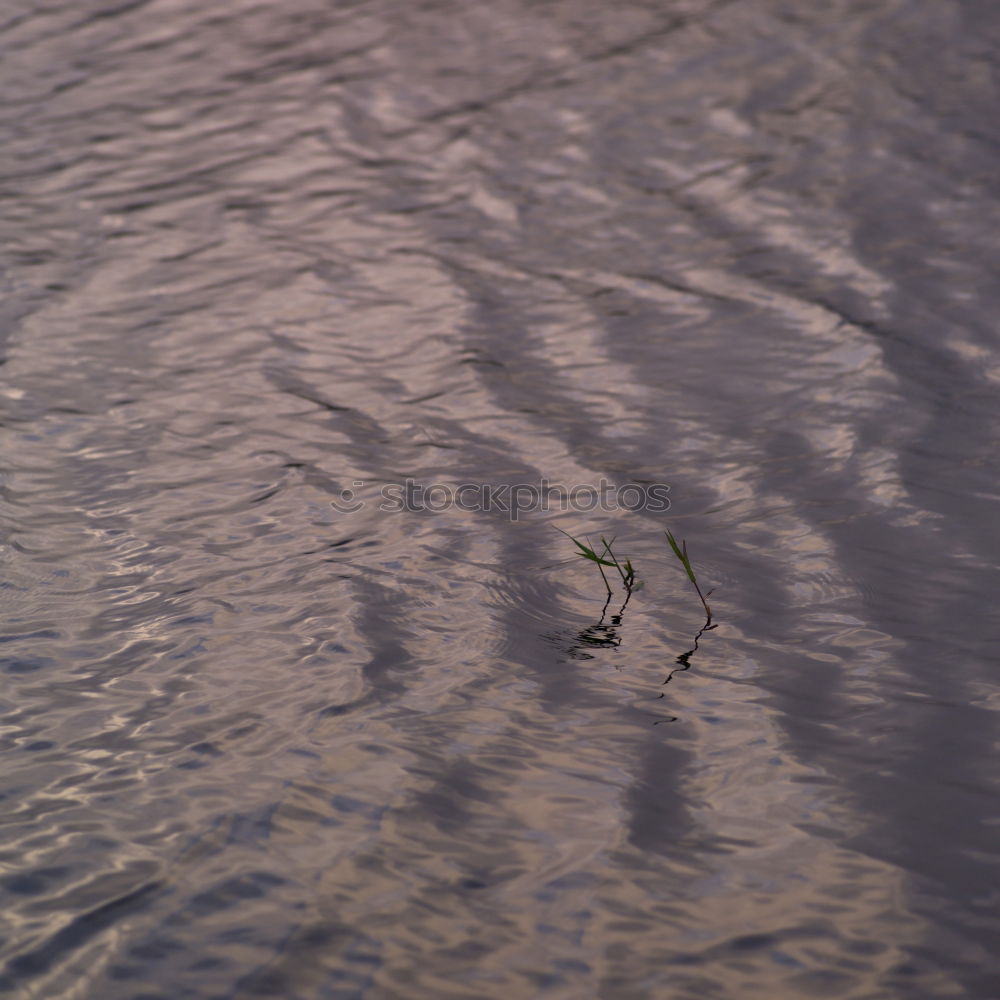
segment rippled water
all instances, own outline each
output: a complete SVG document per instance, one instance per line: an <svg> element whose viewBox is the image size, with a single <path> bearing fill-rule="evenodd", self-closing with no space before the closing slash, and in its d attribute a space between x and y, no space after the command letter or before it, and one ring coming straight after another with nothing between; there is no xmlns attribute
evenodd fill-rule
<svg viewBox="0 0 1000 1000"><path fill-rule="evenodd" d="M1000 806L997 633L1000 145L1000 12L991 0L491 1L7 0L1 22L0 222L5 239L3 421L2 858L4 989L24 998L640 999L1000 998ZM538 483L670 484L670 511L384 512L379 495L393 484ZM615 534L645 583L622 612L556 526L575 535ZM704 616L662 534L665 526L687 541L720 623L680 665Z"/></svg>

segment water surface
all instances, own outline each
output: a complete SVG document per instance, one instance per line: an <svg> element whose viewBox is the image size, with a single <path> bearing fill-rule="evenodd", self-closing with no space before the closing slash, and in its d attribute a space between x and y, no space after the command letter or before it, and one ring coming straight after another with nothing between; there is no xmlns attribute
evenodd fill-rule
<svg viewBox="0 0 1000 1000"><path fill-rule="evenodd" d="M741 0L481 2L178 0L8 0L1 25L0 220L5 246L2 392L4 572L1 988L23 998L375 1000L910 998L1000 997L997 621L998 484L998 12L987 0ZM382 489L399 483L539 483L670 484L670 511L379 511ZM577 535L615 534L645 583L622 613L556 526ZM720 624L665 686L704 620L697 599L662 538L666 526L687 540Z"/></svg>

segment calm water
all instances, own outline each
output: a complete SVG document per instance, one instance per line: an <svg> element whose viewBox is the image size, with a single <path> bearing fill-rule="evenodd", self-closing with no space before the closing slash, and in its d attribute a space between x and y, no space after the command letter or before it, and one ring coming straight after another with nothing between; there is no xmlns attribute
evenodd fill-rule
<svg viewBox="0 0 1000 1000"><path fill-rule="evenodd" d="M0 223L4 242L2 412L5 625L0 646L2 990L26 999L533 1000L997 999L1000 995L1000 665L997 650L1000 316L1000 12L993 0L630 0L612 5L591 0L130 0L5 0L0 25ZM401 484L509 484L670 484L670 511L380 511L381 490ZM646 584L621 612L557 528L579 535L615 534ZM662 534L685 537L720 624L681 662L705 616Z"/></svg>

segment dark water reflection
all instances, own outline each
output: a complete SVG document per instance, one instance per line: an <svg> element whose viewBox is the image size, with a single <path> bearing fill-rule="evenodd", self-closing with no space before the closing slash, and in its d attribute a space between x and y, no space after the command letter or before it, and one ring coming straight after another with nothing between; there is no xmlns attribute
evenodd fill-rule
<svg viewBox="0 0 1000 1000"><path fill-rule="evenodd" d="M1000 996L996 648L998 427L998 9L984 0L590 2L401 3L394 0L8 2L2 13L3 444L2 833L3 990L37 998L510 998L993 998ZM410 478L422 483L671 483L670 513L380 512L380 490ZM554 524L579 535L616 534L647 585L619 611ZM691 646L704 614L661 535L665 526L691 540L720 625ZM363 508L338 513L346 489Z"/></svg>

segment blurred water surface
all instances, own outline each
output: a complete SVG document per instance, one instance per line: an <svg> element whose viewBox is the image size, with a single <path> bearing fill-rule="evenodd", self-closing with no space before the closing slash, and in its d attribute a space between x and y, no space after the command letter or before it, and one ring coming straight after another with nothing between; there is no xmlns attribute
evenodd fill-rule
<svg viewBox="0 0 1000 1000"><path fill-rule="evenodd" d="M992 0L621 0L291 0L282 4L239 0L6 0L0 25L0 224L4 241L2 411L5 623L1 648L3 989L23 998L376 1000L914 998L1000 997L1000 896L997 639L1000 142L1000 14ZM380 490L409 478L421 483L670 483L673 508L664 512L380 512ZM555 525L578 535L616 534L647 584L621 613ZM696 598L662 539L665 526L687 539L720 623L666 688L663 683L702 623ZM345 488L366 506L336 511Z"/></svg>

